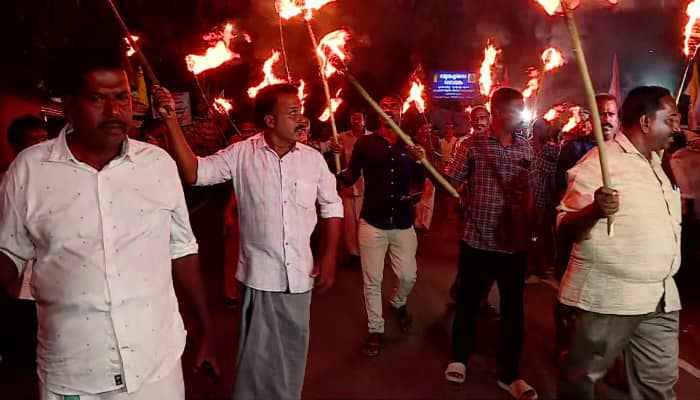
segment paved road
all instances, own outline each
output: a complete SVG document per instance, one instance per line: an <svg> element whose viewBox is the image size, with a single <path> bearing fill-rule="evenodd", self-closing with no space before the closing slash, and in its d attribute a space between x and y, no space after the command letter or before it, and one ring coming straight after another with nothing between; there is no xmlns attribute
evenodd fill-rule
<svg viewBox="0 0 700 400"><path fill-rule="evenodd" d="M387 346L379 358L370 359L361 354L361 345L367 331L361 294L361 276L359 268L343 265L339 267L336 287L328 294L314 297L312 308L312 333L304 399L509 399L507 395L495 385L495 363L498 323L493 317L481 320L478 351L468 372L468 380L462 387L444 383L443 372L449 357L449 320L446 306L448 289L454 277L457 253L457 220L438 217L432 231L419 239L419 279L408 304L416 321L411 335L401 334L394 320L388 315ZM193 224L200 241L207 282L213 302L217 344L223 371L222 378L216 382L207 376L190 372L189 367L192 363L192 344L198 333L193 331L184 357L188 400L212 400L229 399L235 372L235 353L238 324L237 310L225 309L219 300L221 291L221 244L218 238L220 215L216 207L204 207L195 214ZM526 341L521 375L540 392L540 398L551 399L555 397L556 375L554 356L552 310L556 292L551 284L540 283L526 286ZM685 298L686 308L682 314L681 356L688 364L681 374L678 389L680 399L700 399L700 370L693 377L693 366L700 367L700 294L694 293L695 299ZM31 371L3 371L0 375L0 399L34 399L33 388L35 379ZM391 294L393 276L387 268L385 287L385 299ZM192 319L185 300L181 306L187 322ZM610 389L610 396L620 392Z"/></svg>

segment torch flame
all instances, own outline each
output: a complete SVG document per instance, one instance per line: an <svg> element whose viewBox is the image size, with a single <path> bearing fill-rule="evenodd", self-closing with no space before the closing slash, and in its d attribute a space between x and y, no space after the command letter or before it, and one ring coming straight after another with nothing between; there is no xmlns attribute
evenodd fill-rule
<svg viewBox="0 0 700 400"><path fill-rule="evenodd" d="M415 104L417 110L422 114L424 113L426 108L425 101L423 97L425 87L421 82L417 79L412 82L408 97L403 104L402 113L404 113L410 108L411 104Z"/></svg>
<svg viewBox="0 0 700 400"><path fill-rule="evenodd" d="M306 86L305 81L301 80L299 82L298 93L298 97L301 103L301 111L300 111L303 115L304 111L304 103L307 96L307 93L305 93L305 88Z"/></svg>
<svg viewBox="0 0 700 400"><path fill-rule="evenodd" d="M544 114L543 119L550 122L557 118L558 114L558 112L555 108L551 108L548 112Z"/></svg>
<svg viewBox="0 0 700 400"><path fill-rule="evenodd" d="M324 122L327 121L330 117L331 112L335 113L340 106L343 102L343 99L339 97L343 89L339 89L336 94L334 98L331 98L331 111L328 106L317 120Z"/></svg>
<svg viewBox="0 0 700 400"><path fill-rule="evenodd" d="M293 18L303 13L306 20L311 20L313 16L313 11L317 11L327 4L336 1L334 0L277 0L276 7L280 17L283 19L288 20Z"/></svg>
<svg viewBox="0 0 700 400"><path fill-rule="evenodd" d="M335 57L344 62L348 57L345 51L345 46L350 38L350 34L347 31L340 29L327 34L321 39L316 50L318 56L321 62L323 74L328 78L335 74L338 70L329 61L331 57Z"/></svg>
<svg viewBox="0 0 700 400"><path fill-rule="evenodd" d="M336 1L334 0L305 0L304 5L304 9L306 10L305 17L306 20L311 20L313 15L312 15L314 10L317 11L327 4Z"/></svg>
<svg viewBox="0 0 700 400"><path fill-rule="evenodd" d="M233 30L233 24L227 23L222 33L215 33L203 36L205 40L209 40L215 37L218 37L214 45L208 48L204 55L199 55L191 54L186 56L186 61L188 69L196 75L210 69L216 68L229 61L241 56L233 52L229 48L230 42L234 35Z"/></svg>
<svg viewBox="0 0 700 400"><path fill-rule="evenodd" d="M124 39L127 44L127 57L130 57L134 55L136 51L135 50L131 44L131 42L125 37ZM133 42L135 42L139 40L139 37L134 35L131 35L131 38Z"/></svg>
<svg viewBox="0 0 700 400"><path fill-rule="evenodd" d="M549 15L553 15L564 12L561 7L563 1L566 5L568 9L573 10L579 6L581 2L580 0L534 0L542 6ZM607 0L608 3L612 5L617 5L619 2L619 0Z"/></svg>
<svg viewBox="0 0 700 400"><path fill-rule="evenodd" d="M272 85L287 82L284 80L279 78L274 74L273 67L280 59L280 52L273 50L272 54L264 63L262 69L264 77L261 83L254 87L249 88L247 92L250 98L255 98L260 90L268 86Z"/></svg>
<svg viewBox="0 0 700 400"><path fill-rule="evenodd" d="M528 99L529 98L538 91L539 87L539 80L536 76L535 78L532 78L528 81L526 89L522 92L524 98Z"/></svg>
<svg viewBox="0 0 700 400"><path fill-rule="evenodd" d="M222 98L215 98L213 103L213 107L214 107L216 111L222 114L226 114L233 109L233 107L231 103L228 99Z"/></svg>
<svg viewBox="0 0 700 400"><path fill-rule="evenodd" d="M684 37L684 54L689 57L691 56L691 39L695 25L700 17L700 0L694 0L688 4L686 11L688 17L688 21L685 28Z"/></svg>
<svg viewBox="0 0 700 400"><path fill-rule="evenodd" d="M484 59L481 65L479 81L481 94L485 96L489 96L491 94L493 86L492 68L496 61L496 58L500 50L496 49L490 42L484 51Z"/></svg>
<svg viewBox="0 0 700 400"><path fill-rule="evenodd" d="M546 72L560 67L564 65L565 61L561 53L557 49L553 48L549 48L543 52L541 58L544 65L544 71Z"/></svg>
<svg viewBox="0 0 700 400"><path fill-rule="evenodd" d="M575 106L570 108L572 115L568 122L562 127L562 132L569 132L575 128L582 120L581 111L581 107Z"/></svg>
<svg viewBox="0 0 700 400"><path fill-rule="evenodd" d="M282 19L288 20L296 16L301 14L303 10L301 6L299 6L295 0L278 0L277 4L277 8L279 15Z"/></svg>

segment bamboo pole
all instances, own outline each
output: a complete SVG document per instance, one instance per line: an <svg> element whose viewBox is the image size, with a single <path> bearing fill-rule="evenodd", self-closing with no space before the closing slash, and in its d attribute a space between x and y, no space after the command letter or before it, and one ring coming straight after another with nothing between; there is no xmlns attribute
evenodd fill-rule
<svg viewBox="0 0 700 400"><path fill-rule="evenodd" d="M110 8L115 19L129 43L134 50L139 62L142 66L146 75L154 86L160 86L160 81L154 72L150 64L141 49L131 35L129 29L116 6L112 0L106 0ZM164 118L167 129L174 135L184 135L180 126L176 118ZM168 110L170 111L174 113L174 110Z"/></svg>
<svg viewBox="0 0 700 400"><path fill-rule="evenodd" d="M392 118L385 113L380 106L369 94L353 75L346 71L345 74L349 81L361 95L380 116L398 136L402 140L409 146L415 146L415 145L411 137L404 132L395 122ZM419 161L441 186L456 198L460 197L457 191L434 167L427 158L424 158Z"/></svg>
<svg viewBox="0 0 700 400"><path fill-rule="evenodd" d="M568 0L562 0L561 5L572 41L573 46L579 68L591 114L593 125L593 132L598 146L599 156L603 185L607 188L611 188L611 182L609 172L605 143L600 116L595 96L595 92L587 64L579 32L572 11L568 7ZM608 235L614 236L614 216L607 217Z"/></svg>

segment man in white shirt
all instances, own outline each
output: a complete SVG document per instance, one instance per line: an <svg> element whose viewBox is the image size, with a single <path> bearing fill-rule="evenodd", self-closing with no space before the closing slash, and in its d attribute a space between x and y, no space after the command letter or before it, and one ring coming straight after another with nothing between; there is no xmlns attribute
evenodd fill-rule
<svg viewBox="0 0 700 400"><path fill-rule="evenodd" d="M175 163L165 152L154 146L129 139L127 135L132 119L132 102L127 76L120 63L120 55L93 50L77 53L64 77L67 91L64 101L68 124L57 138L29 148L19 155L8 170L0 192L0 287L7 288L17 280L28 260L35 259L31 288L36 301L39 316L37 360L41 400L75 398L104 399L185 399L180 358L185 346L185 332L173 286L173 277L191 297L197 310L204 336L198 357L199 363L210 354L207 317L197 256L197 244L191 230L186 206Z"/></svg>
<svg viewBox="0 0 700 400"><path fill-rule="evenodd" d="M335 258L343 214L342 202L336 191L336 181L321 154L313 148L297 142L299 133L304 131L306 126L295 86L287 84L267 86L258 93L255 103L256 121L264 132L208 157L197 159L182 136L170 135L171 148L186 183L200 185L209 185L231 181L238 203L241 240L237 278L244 286L241 333L234 398L238 400L253 399L297 399L301 397L308 348L311 290L315 285L321 292L331 287L335 278ZM310 246L310 237L317 221L317 203L320 209L321 222L320 227L321 248L316 269Z"/></svg>
<svg viewBox="0 0 700 400"><path fill-rule="evenodd" d="M565 362L559 396L568 399L595 399L595 382L603 377L618 355L624 352L631 399L675 399L674 386L678 378L678 331L680 300L673 276L680 266L680 230L681 210L680 195L664 172L657 152L668 147L680 124L680 115L668 90L658 87L638 87L630 92L620 111L623 133L606 142L609 170L614 189L602 188L598 148L593 148L569 173L568 189L559 207L558 228L560 234L575 242L559 294L560 302L577 309L571 349ZM614 236L608 236L606 219L615 216Z"/></svg>

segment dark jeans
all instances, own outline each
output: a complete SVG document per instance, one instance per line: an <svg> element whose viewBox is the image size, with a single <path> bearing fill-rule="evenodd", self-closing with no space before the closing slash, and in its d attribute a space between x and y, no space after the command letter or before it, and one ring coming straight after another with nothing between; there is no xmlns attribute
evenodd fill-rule
<svg viewBox="0 0 700 400"><path fill-rule="evenodd" d="M495 279L500 292L500 340L497 360L499 380L508 384L517 378L523 344L524 326L524 314L523 295L525 275L527 267L527 257L526 253L508 254L475 249L460 241L459 271L461 278L457 284L456 312L453 327L453 361L467 363L469 356L475 351L476 337L476 326L480 302L488 293Z"/></svg>

